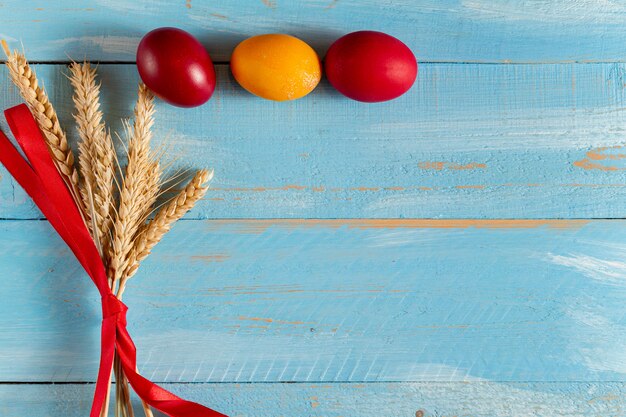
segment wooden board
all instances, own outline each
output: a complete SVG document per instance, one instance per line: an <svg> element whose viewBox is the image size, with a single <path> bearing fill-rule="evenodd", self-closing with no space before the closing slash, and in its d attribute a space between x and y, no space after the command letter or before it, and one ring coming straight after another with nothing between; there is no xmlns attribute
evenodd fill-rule
<svg viewBox="0 0 626 417"><path fill-rule="evenodd" d="M254 34L283 32L298 36L310 43L323 55L328 46L341 35L355 30L372 29L390 33L400 38L412 48L420 61L473 62L571 62L624 61L626 50L623 33L623 24L626 19L626 8L621 1L589 0L560 0L540 1L516 0L495 2L491 0L318 0L303 2L280 0L233 0L216 2L196 0L167 1L163 0L99 0L88 2L69 0L42 3L30 0L3 3L1 36L15 42L22 42L32 60L66 61L68 56L79 59L134 62L137 44L145 32L159 26L176 26L190 31L203 41L214 58L219 61L227 61L235 44Z"/></svg>
<svg viewBox="0 0 626 417"><path fill-rule="evenodd" d="M466 65L432 64L423 66L417 84L408 95L389 103L366 105L342 98L325 83L304 99L288 103L276 103L257 99L244 91L229 77L227 66L218 66L218 92L208 104L196 109L178 109L160 102L157 107L156 144L167 143L172 159L179 158L188 167L214 167L217 175L207 199L191 214L191 218L544 218L603 218L626 217L626 160L625 156L626 100L622 78L626 64L544 65ZM100 65L105 113L113 129L119 131L121 118L131 115L138 78L134 65ZM46 65L37 67L68 132L75 136L70 88L64 65ZM30 201L2 169L0 183L0 218L23 219L40 217ZM2 69L0 73L0 104L2 108L21 102Z"/></svg>
<svg viewBox="0 0 626 417"><path fill-rule="evenodd" d="M424 417L448 417L457 416L490 417L512 416L521 417L586 417L590 416L621 417L626 406L626 388L623 383L500 383L477 382L473 383L421 383L303 384L166 384L166 388L185 397L211 406L234 417L278 417L283 416L314 417L370 417L391 416ZM59 385L0 385L0 415L7 416L32 415L54 417L81 417L88 414L94 385L63 384ZM138 411L141 404L135 401Z"/></svg>
<svg viewBox="0 0 626 417"><path fill-rule="evenodd" d="M130 285L126 299L129 306L129 328L139 348L138 365L151 380L171 382L412 381L625 381L625 367L626 221L587 221L310 220L242 220L238 221L183 221L174 228ZM5 381L93 381L97 371L100 310L95 289L46 222L4 221L0 223L0 264L5 278L0 283L0 292L5 295L0 311L0 374Z"/></svg>

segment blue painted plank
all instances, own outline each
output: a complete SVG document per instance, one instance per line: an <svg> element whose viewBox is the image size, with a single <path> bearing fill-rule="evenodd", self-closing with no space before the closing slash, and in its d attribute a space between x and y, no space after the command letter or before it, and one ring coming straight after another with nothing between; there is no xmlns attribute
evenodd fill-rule
<svg viewBox="0 0 626 417"><path fill-rule="evenodd" d="M184 221L177 225L130 284L127 294L130 328L139 349L138 366L151 379L170 382L381 381L626 381L624 346L626 342L626 221L308 220L244 220L235 221ZM0 223L0 293L5 295L0 308L0 373L5 381L93 381L97 370L100 311L95 290L45 221L4 221Z"/></svg>
<svg viewBox="0 0 626 417"><path fill-rule="evenodd" d="M279 0L211 1L98 0L86 3L78 0L46 2L28 1L6 2L0 11L1 28L0 35L13 41L22 41L33 60L67 60L68 55L76 59L134 61L137 43L145 32L159 26L177 26L190 31L202 40L215 59L227 60L236 43L254 34L283 32L296 35L311 43L321 55L336 38L350 31L366 29L379 30L393 34L404 41L414 50L420 61L475 62L520 62L623 61L626 54L622 23L626 20L626 8L620 1L586 0L562 0L540 1L516 0L495 2L490 0L321 0L297 2Z"/></svg>
<svg viewBox="0 0 626 417"><path fill-rule="evenodd" d="M271 417L288 416L311 417L343 417L348 416L371 417L389 416L426 417L459 416L488 417L512 416L525 417L586 417L590 416L621 417L626 406L626 387L621 383L477 383L397 383L365 384L167 384L166 388L189 399L209 405L233 417ZM0 414L4 417L30 415L54 417L80 417L88 414L93 385L0 385ZM141 413L139 404L135 401L137 413Z"/></svg>
<svg viewBox="0 0 626 417"><path fill-rule="evenodd" d="M325 83L303 100L279 104L255 98L234 84L225 66L218 66L219 86L214 98L206 105L196 109L177 109L161 103L157 104L156 145L166 143L178 164L193 167L210 166L217 171L208 199L191 215L195 218L375 218L588 218L625 217L626 200L626 160L623 146L626 123L626 99L623 80L626 64L549 65L466 65L432 64L423 66L417 84L409 94L395 101L376 105L359 104L341 97ZM136 69L130 65L101 65L104 109L112 128L119 131L121 118L130 116L135 97ZM70 86L64 75L65 67L45 65L37 68L60 114L66 130L74 135ZM36 218L40 217L24 193L14 185L5 171L0 171L0 218ZM3 69L0 73L0 108L20 102Z"/></svg>

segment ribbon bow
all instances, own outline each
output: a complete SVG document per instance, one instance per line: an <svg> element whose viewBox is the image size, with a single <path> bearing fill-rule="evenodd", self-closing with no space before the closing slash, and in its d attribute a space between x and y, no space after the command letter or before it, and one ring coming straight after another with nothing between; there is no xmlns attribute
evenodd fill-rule
<svg viewBox="0 0 626 417"><path fill-rule="evenodd" d="M64 181L53 162L44 138L35 120L25 104L5 110L5 114L9 127L27 159L24 159L4 134L0 130L0 161L28 194L53 227L70 248L97 288L101 296L103 315L101 338L101 351L100 364L90 416L98 417L104 403L116 348L126 377L131 386L141 399L154 408L172 417L227 417L222 414L196 403L184 400L157 385L140 375L136 370L136 348L126 328L126 318L127 306L115 297L108 285L105 268L97 249L83 221L79 211Z"/></svg>

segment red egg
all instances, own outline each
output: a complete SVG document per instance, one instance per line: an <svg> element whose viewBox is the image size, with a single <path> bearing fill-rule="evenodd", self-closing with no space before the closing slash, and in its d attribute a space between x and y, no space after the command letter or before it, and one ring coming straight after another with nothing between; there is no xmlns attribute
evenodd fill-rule
<svg viewBox="0 0 626 417"><path fill-rule="evenodd" d="M216 83L214 67L211 58L200 42L190 34L177 28L164 27L156 29L145 35L139 44L136 57L138 70L141 78L147 87L154 92L156 96L173 105L183 107L193 107L201 105L210 99L214 91Z"/></svg>
<svg viewBox="0 0 626 417"><path fill-rule="evenodd" d="M339 92L352 99L365 102L378 102L390 100L399 97L410 89L416 79L418 68L416 58L408 47L398 39L384 33L372 31L358 31L346 35L340 38L331 45L325 57L325 70L328 80Z"/></svg>

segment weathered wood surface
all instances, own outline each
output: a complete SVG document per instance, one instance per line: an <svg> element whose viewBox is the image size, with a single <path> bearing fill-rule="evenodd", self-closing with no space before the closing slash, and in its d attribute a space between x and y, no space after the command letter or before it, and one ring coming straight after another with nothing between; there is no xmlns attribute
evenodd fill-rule
<svg viewBox="0 0 626 417"><path fill-rule="evenodd" d="M184 221L177 225L133 280L127 293L129 327L139 348L138 365L150 379L169 382L408 381L625 381L626 309L626 221L587 221L309 220L234 221ZM4 381L93 381L97 372L100 311L95 289L47 223L35 221L0 221L0 264L2 268L0 316L0 372Z"/></svg>
<svg viewBox="0 0 626 417"><path fill-rule="evenodd" d="M391 33L404 41L414 50L420 61L473 62L570 62L623 61L626 56L626 45L623 28L626 17L626 6L620 1L592 0L515 0L503 1L481 0L316 0L307 2L280 0L231 0L218 2L195 0L98 0L89 2L73 0L43 2L22 0L3 3L1 36L13 41L22 41L31 58L37 60L66 61L68 56L109 61L134 61L136 46L145 32L159 26L178 26L190 31L201 39L216 60L226 61L236 44L250 35L280 32L296 35L311 43L322 55L331 43L341 35L354 30L373 29Z"/></svg>
<svg viewBox="0 0 626 417"><path fill-rule="evenodd" d="M512 416L517 417L622 417L626 408L626 388L623 383L502 383L474 382L470 383L434 383L296 384L165 384L166 388L185 397L211 406L233 417L281 417L286 416L309 417L377 417L386 416L451 417L455 416L494 417ZM0 416L82 417L88 414L94 385L63 384L59 385L0 385Z"/></svg>
<svg viewBox="0 0 626 417"><path fill-rule="evenodd" d="M416 86L404 97L384 104L366 105L345 99L324 83L307 98L289 103L275 103L258 99L244 91L229 77L227 66L218 66L218 92L208 104L197 109L179 109L160 103L157 107L157 143L167 143L173 158L180 157L188 167L213 166L217 174L207 200L191 214L192 218L517 218L610 218L626 216L626 159L625 155L626 103L623 76L626 64L530 65L469 65L423 64ZM129 116L136 96L137 71L132 65L101 65L105 113L113 128L120 129L120 118ZM68 131L75 137L70 88L63 64L37 66ZM40 217L31 202L2 169L0 183L0 218L19 219ZM0 104L2 108L21 102L2 69L0 73Z"/></svg>
<svg viewBox="0 0 626 417"><path fill-rule="evenodd" d="M73 139L71 93L63 65L71 59L100 61L105 115L115 130L131 112L138 78L133 64L137 42L147 30L168 25L185 28L200 38L217 62L218 88L213 99L202 108L182 110L158 103L156 136L190 167L215 167L216 177L207 199L164 240L127 291L130 327L139 348L139 365L146 375L180 394L235 416L479 416L624 416L626 394L626 221L566 220L626 217L626 59L626 6L618 1L584 0L533 1L431 0L200 1L108 0L28 1L0 3L0 37L25 50L36 67ZM93 384L97 369L100 311L94 287L19 187L0 168L0 384L0 417L87 415ZM288 32L309 42L321 55L338 36L359 29L383 30L407 42L421 62L417 83L407 95L386 104L365 105L342 98L325 81L306 99L280 104L253 98L230 78L227 64L232 47L250 34ZM0 69L0 108L21 102ZM406 220L402 218L441 218L458 220Z"/></svg>

